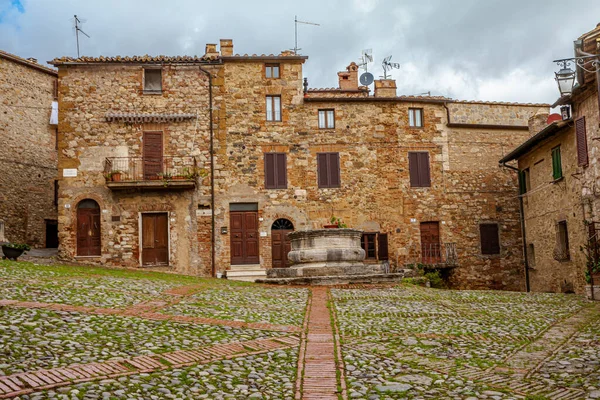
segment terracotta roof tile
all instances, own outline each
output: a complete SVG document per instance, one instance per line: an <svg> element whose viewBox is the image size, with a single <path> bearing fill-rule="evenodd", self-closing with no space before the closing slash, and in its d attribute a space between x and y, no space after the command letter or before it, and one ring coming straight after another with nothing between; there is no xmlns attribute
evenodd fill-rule
<svg viewBox="0 0 600 400"><path fill-rule="evenodd" d="M36 69L40 71L45 72L52 75L57 75L57 71L53 69L37 63L23 58L13 54L0 50L0 58L5 58L26 66Z"/></svg>
<svg viewBox="0 0 600 400"><path fill-rule="evenodd" d="M166 56L162 55L156 56L145 55L141 56L125 56L123 57L118 55L111 57L100 56L98 57L91 57L83 56L78 58L68 57L64 57L56 58L48 63L55 65L86 63L204 63L218 59L218 56Z"/></svg>
<svg viewBox="0 0 600 400"><path fill-rule="evenodd" d="M473 104L496 105L506 105L525 106L548 107L550 107L550 104L542 103L528 103L512 102L492 101L470 100L455 100L454 103Z"/></svg>

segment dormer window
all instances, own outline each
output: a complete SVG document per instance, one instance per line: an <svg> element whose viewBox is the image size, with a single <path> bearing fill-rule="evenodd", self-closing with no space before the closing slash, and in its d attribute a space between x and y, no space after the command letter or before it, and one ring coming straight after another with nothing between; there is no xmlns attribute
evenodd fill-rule
<svg viewBox="0 0 600 400"><path fill-rule="evenodd" d="M162 93L162 70L159 68L145 68L144 71L144 90L143 88L144 93Z"/></svg>
<svg viewBox="0 0 600 400"><path fill-rule="evenodd" d="M265 77L275 79L280 78L280 65L278 64L265 64Z"/></svg>

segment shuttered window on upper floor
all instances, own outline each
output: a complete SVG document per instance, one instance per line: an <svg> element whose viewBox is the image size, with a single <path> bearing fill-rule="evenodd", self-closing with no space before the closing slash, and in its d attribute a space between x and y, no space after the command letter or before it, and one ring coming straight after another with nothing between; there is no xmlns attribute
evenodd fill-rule
<svg viewBox="0 0 600 400"><path fill-rule="evenodd" d="M265 189L283 189L287 188L287 162L285 153L264 153L265 169Z"/></svg>
<svg viewBox="0 0 600 400"><path fill-rule="evenodd" d="M578 166L587 166L589 163L588 154L587 139L586 132L585 117L581 117L575 121L576 135L577 146Z"/></svg>
<svg viewBox="0 0 600 400"><path fill-rule="evenodd" d="M430 173L429 156L429 152L408 152L409 160L409 165L410 183L411 187L430 187L431 185Z"/></svg>
<svg viewBox="0 0 600 400"><path fill-rule="evenodd" d="M340 170L339 153L317 153L317 164L318 186L320 188L339 188L341 183L340 174Z"/></svg>
<svg viewBox="0 0 600 400"><path fill-rule="evenodd" d="M553 179L556 180L561 179L563 176L562 168L561 151L560 146L555 146L551 151L552 157Z"/></svg>

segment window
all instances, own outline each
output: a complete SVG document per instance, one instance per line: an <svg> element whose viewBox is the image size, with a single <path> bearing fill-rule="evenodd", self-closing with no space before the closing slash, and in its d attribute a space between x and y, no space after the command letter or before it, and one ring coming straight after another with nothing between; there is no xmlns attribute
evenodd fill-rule
<svg viewBox="0 0 600 400"><path fill-rule="evenodd" d="M265 77L268 78L280 78L280 65L278 64L265 64Z"/></svg>
<svg viewBox="0 0 600 400"><path fill-rule="evenodd" d="M553 175L553 179L556 180L560 179L563 177L562 166L561 157L560 146L558 146L552 149L552 161Z"/></svg>
<svg viewBox="0 0 600 400"><path fill-rule="evenodd" d="M339 153L317 153L317 164L318 186L320 188L336 188L340 187L340 176L339 157Z"/></svg>
<svg viewBox="0 0 600 400"><path fill-rule="evenodd" d="M162 69L144 69L144 93L162 93Z"/></svg>
<svg viewBox="0 0 600 400"><path fill-rule="evenodd" d="M281 96L266 96L266 121L281 121Z"/></svg>
<svg viewBox="0 0 600 400"><path fill-rule="evenodd" d="M409 126L412 127L423 127L423 110L420 108L409 108Z"/></svg>
<svg viewBox="0 0 600 400"><path fill-rule="evenodd" d="M576 132L577 146L578 166L587 166L589 162L588 157L588 153L586 132L585 117L581 117L575 121Z"/></svg>
<svg viewBox="0 0 600 400"><path fill-rule="evenodd" d="M319 129L334 129L335 127L335 117L334 110L319 110L318 113L318 121Z"/></svg>
<svg viewBox="0 0 600 400"><path fill-rule="evenodd" d="M59 182L58 180L54 180L53 190L54 196L53 203L55 207L58 206L59 190Z"/></svg>
<svg viewBox="0 0 600 400"><path fill-rule="evenodd" d="M431 187L429 159L429 152L409 152L409 167L410 183L411 187Z"/></svg>
<svg viewBox="0 0 600 400"><path fill-rule="evenodd" d="M561 261L565 261L570 259L569 242L568 238L567 221L559 221L556 226L557 240L554 256L555 259Z"/></svg>
<svg viewBox="0 0 600 400"><path fill-rule="evenodd" d="M528 252L527 250L528 263L530 268L534 268L535 266L535 247L533 243L530 243L528 246Z"/></svg>
<svg viewBox="0 0 600 400"><path fill-rule="evenodd" d="M486 223L484 224L480 224L480 234L481 250L481 254L486 255L496 255L500 253L499 229L498 224L494 223Z"/></svg>
<svg viewBox="0 0 600 400"><path fill-rule="evenodd" d="M264 157L265 163L265 189L283 189L287 188L287 178L286 157L286 153L265 153Z"/></svg>
<svg viewBox="0 0 600 400"><path fill-rule="evenodd" d="M530 172L529 168L528 168L521 170L519 173L519 190L520 194L524 194L531 190L530 179Z"/></svg>
<svg viewBox="0 0 600 400"><path fill-rule="evenodd" d="M377 233L363 233L361 240L361 246L365 252L365 260L375 260L377 261L388 260L388 237L387 233Z"/></svg>

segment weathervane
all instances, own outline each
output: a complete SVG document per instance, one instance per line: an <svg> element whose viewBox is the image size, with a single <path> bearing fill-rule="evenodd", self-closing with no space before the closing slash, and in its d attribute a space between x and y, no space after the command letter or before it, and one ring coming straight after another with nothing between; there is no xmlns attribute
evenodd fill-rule
<svg viewBox="0 0 600 400"><path fill-rule="evenodd" d="M397 63L391 63L390 61L392 57L391 55L387 57L382 61L382 67L384 72L383 79L388 79L388 71L390 71L393 69L399 69L401 64Z"/></svg>

